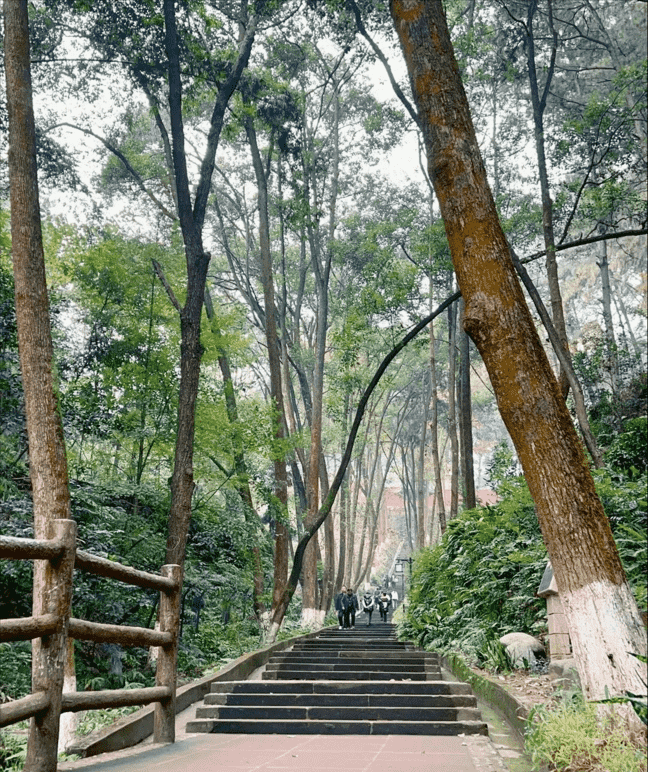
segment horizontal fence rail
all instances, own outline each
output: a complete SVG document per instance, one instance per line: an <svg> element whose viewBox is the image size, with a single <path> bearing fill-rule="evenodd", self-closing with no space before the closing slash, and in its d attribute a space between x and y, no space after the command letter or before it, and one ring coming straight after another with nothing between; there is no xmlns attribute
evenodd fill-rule
<svg viewBox="0 0 648 772"><path fill-rule="evenodd" d="M0 558L15 560L48 560L51 566L50 590L58 613L42 613L42 599L34 598L34 615L30 617L0 620L0 641L35 640L32 667L32 695L0 705L0 727L38 716L39 720L31 725L25 772L47 768L55 771L60 714L64 712L122 707L155 703L154 738L155 742L173 742L175 738L175 704L177 649L179 627L181 567L177 565L163 565L160 574L146 572L76 549L76 524L71 520L58 520L53 522L57 537L49 539L34 539L0 536ZM159 648L155 687L107 690L88 692L62 692L63 676L60 652L65 650L67 638L122 645ZM73 577L73 568L147 589L160 591L159 630L93 622L70 617ZM40 645L42 638L49 641L48 647Z"/></svg>
<svg viewBox="0 0 648 772"><path fill-rule="evenodd" d="M48 708L50 704L50 695L44 692L39 692L11 702L0 705L0 727L2 727L28 719Z"/></svg>
<svg viewBox="0 0 648 772"><path fill-rule="evenodd" d="M68 632L69 636L75 639L104 643L116 643L124 645L145 647L154 646L169 646L173 641L173 636L171 632L163 632L144 628L91 622L74 618L70 618Z"/></svg>
<svg viewBox="0 0 648 772"><path fill-rule="evenodd" d="M177 587L173 580L167 577L138 570L107 559L95 556L77 549L75 561L75 567L102 577L111 578L133 585L163 591L173 592Z"/></svg>
<svg viewBox="0 0 648 772"><path fill-rule="evenodd" d="M55 614L44 614L44 615L33 617L16 618L7 620L0 620L0 641L29 640L51 634L57 631L61 625L61 618Z"/></svg>
<svg viewBox="0 0 648 772"><path fill-rule="evenodd" d="M61 557L65 549L64 543L60 539L46 540L41 540L16 537L0 536L0 558L11 559L46 559L53 560Z"/></svg>

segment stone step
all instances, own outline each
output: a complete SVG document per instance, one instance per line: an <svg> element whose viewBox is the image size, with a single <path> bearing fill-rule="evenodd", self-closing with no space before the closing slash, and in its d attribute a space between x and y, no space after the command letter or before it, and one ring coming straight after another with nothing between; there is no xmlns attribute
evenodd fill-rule
<svg viewBox="0 0 648 772"><path fill-rule="evenodd" d="M426 652L397 640L393 624L380 624L345 630L331 628L321 631L317 637L297 642L292 649L275 654L268 661L259 681L214 682L202 706L197 709L196 719L187 724L187 732L360 735L378 734L445 735L487 733L487 724L483 722L474 696L468 684L442 680L438 654Z"/></svg>
<svg viewBox="0 0 648 772"><path fill-rule="evenodd" d="M373 651L408 652L415 651L414 647L403 645L394 645L384 641L381 642L361 640L355 641L334 641L318 643L295 645L292 651L310 651L314 650L319 651L337 650L356 651Z"/></svg>
<svg viewBox="0 0 648 772"><path fill-rule="evenodd" d="M197 719L187 723L186 731L190 733L205 732L257 734L278 734L291 735L295 734L366 735L432 735L487 734L487 724L482 721L336 721L310 720L303 721L295 720L257 720L249 719L231 720Z"/></svg>
<svg viewBox="0 0 648 772"><path fill-rule="evenodd" d="M394 672L383 669L379 671L353 671L354 680L368 680L372 681L385 679L394 680L438 680L441 675L439 670L426 672L416 671L400 671ZM284 679L289 680L323 680L318 678L319 672L311 669L301 671L293 669L284 669L280 670L267 670L262 673L262 680ZM350 670L330 671L325 673L327 680L349 680Z"/></svg>
<svg viewBox="0 0 648 772"><path fill-rule="evenodd" d="M419 695L473 695L469 684L462 682L438 680L413 683L389 680L377 680L369 682L360 682L353 680L332 682L324 681L284 681L272 683L266 683L262 681L222 681L211 683L211 694L255 694L271 695L288 694L321 695L364 695L368 694Z"/></svg>
<svg viewBox="0 0 648 772"><path fill-rule="evenodd" d="M269 706L265 705L245 706L202 706L197 709L196 719L233 720L270 720L329 721L378 721L433 722L476 721L480 719L480 714L477 708L443 706L439 707L417 707L413 708L391 707L375 707L363 706L359 707L333 706Z"/></svg>
<svg viewBox="0 0 648 772"><path fill-rule="evenodd" d="M323 674L330 672L359 672L370 671L374 672L381 671L388 673L417 672L440 671L438 664L423 661L403 664L392 662L387 664L382 662L357 662L349 661L327 662L304 662L296 660L282 661L270 660L266 666L266 671L277 670L286 670L311 671Z"/></svg>
<svg viewBox="0 0 648 772"><path fill-rule="evenodd" d="M267 693L228 693L210 693L205 696L204 702L206 706L242 706L313 707L337 707L341 705L351 708L365 707L396 708L476 708L477 704L476 697L472 694L429 694L425 695L373 693L359 694L305 694L285 693L281 694Z"/></svg>
<svg viewBox="0 0 648 772"><path fill-rule="evenodd" d="M434 653L409 651L410 652L398 652L388 651L377 653L372 650L365 649L356 651L342 650L314 650L290 651L274 654L269 658L273 660L288 660L292 659L320 661L359 660L375 660L383 662L397 661L402 662L411 662L426 661L439 662L439 656Z"/></svg>

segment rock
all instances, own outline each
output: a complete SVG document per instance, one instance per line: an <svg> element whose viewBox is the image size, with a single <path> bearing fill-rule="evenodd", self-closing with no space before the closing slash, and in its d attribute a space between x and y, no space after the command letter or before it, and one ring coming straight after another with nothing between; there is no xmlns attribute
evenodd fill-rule
<svg viewBox="0 0 648 772"><path fill-rule="evenodd" d="M581 691L581 686L575 658L565 658L560 660L552 660L549 666L549 675L556 688L561 688L565 690L570 690Z"/></svg>
<svg viewBox="0 0 648 772"><path fill-rule="evenodd" d="M543 645L539 640L534 637L524 633L510 633L499 638L501 644L505 646L514 667L522 668L534 665L540 659L546 659L546 653Z"/></svg>

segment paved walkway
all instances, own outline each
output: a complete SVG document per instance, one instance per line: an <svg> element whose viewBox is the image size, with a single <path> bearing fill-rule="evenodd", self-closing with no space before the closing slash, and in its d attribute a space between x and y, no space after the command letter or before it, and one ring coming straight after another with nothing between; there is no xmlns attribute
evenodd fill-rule
<svg viewBox="0 0 648 772"><path fill-rule="evenodd" d="M502 760L489 738L480 736L450 737L428 736L342 736L304 735L294 736L272 735L211 734L207 735L189 735L172 745L146 746L87 760L59 765L59 769L92 772L264 772L442 772L507 772Z"/></svg>

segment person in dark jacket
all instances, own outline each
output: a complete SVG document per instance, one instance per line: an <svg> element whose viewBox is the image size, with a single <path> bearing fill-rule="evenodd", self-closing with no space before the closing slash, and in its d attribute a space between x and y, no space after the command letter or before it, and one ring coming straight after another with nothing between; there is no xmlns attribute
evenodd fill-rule
<svg viewBox="0 0 648 772"><path fill-rule="evenodd" d="M363 612L368 615L368 626L372 625L371 624L371 620L374 607L374 598L371 592L366 592L362 599L361 606Z"/></svg>
<svg viewBox="0 0 648 772"><path fill-rule="evenodd" d="M384 590L380 597L379 604L379 608L382 621L385 622L387 621L387 616L389 609L391 605L391 599Z"/></svg>
<svg viewBox="0 0 648 772"><path fill-rule="evenodd" d="M353 592L352 588L348 588L346 595L342 599L342 603L344 610L344 627L352 630L355 626L355 616L356 612L359 608L357 596Z"/></svg>
<svg viewBox="0 0 648 772"><path fill-rule="evenodd" d="M339 629L343 629L344 623L344 609L342 601L345 596L346 598L346 587L342 585L341 591L336 595L334 603L335 610L337 614L338 618L339 625Z"/></svg>

